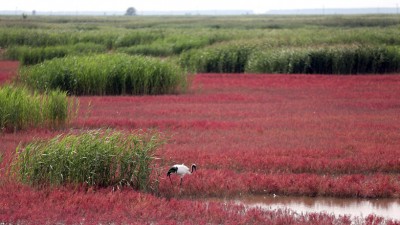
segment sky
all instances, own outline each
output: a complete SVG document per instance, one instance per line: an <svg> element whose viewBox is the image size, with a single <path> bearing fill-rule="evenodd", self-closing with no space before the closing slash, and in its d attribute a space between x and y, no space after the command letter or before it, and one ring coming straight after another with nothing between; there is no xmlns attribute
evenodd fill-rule
<svg viewBox="0 0 400 225"><path fill-rule="evenodd" d="M129 7L135 7L139 13L142 11L168 11L199 10L251 10L255 13L263 13L270 10L293 9L297 9L340 8L379 8L392 7L390 8L400 7L400 0L280 0L276 1L256 0L101 0L12 0L0 0L0 10L45 11L70 11L74 12L83 11L125 11Z"/></svg>

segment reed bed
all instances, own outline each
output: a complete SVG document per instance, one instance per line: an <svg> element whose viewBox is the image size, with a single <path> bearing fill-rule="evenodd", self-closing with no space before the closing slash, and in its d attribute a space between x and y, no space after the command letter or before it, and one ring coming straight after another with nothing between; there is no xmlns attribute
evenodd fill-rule
<svg viewBox="0 0 400 225"><path fill-rule="evenodd" d="M13 46L7 49L5 57L12 60L18 60L23 65L31 65L39 63L50 59L63 57L67 55L80 55L106 52L107 50L106 46L104 45L92 43L76 43L78 44L70 45L51 46L41 47L19 46Z"/></svg>
<svg viewBox="0 0 400 225"><path fill-rule="evenodd" d="M159 56L164 57L178 55L183 52L188 51L192 49L199 49L227 39L224 35L209 34L205 35L198 31L193 34L176 34L171 31L169 33L165 33L164 37L158 39L150 43L140 43L126 47L119 47L116 49L117 51L133 55L142 55Z"/></svg>
<svg viewBox="0 0 400 225"><path fill-rule="evenodd" d="M46 61L44 63L22 69L20 72L22 80L28 85L41 91L45 91L49 89L59 89L74 95L140 95L148 94L152 95L161 94L169 94L184 91L186 87L186 78L183 72L179 67L167 62L154 58L139 56L129 56L125 54L99 54L101 55L81 56L68 56L63 58Z"/></svg>
<svg viewBox="0 0 400 225"><path fill-rule="evenodd" d="M181 66L191 71L202 73L274 73L297 74L375 74L396 73L400 71L400 49L396 46L375 46L353 45L339 45L332 47L267 47L260 43L252 45L240 44L235 43L233 44L226 44L198 50L194 50L183 53L179 58L179 62Z"/></svg>
<svg viewBox="0 0 400 225"><path fill-rule="evenodd" d="M253 48L251 45L239 44L235 43L233 44L223 45L216 47L210 47L205 49L188 51L182 54L179 59L179 62L181 66L191 71L202 73L208 73L212 72L221 73L241 73L245 72L245 67L247 63L248 58L253 50Z"/></svg>
<svg viewBox="0 0 400 225"><path fill-rule="evenodd" d="M88 54L108 51L136 55L144 55L164 58L180 58L180 66L184 69L200 72L236 73L257 72L288 73L322 73L344 74L353 73L390 73L397 72L398 51L396 49L400 44L399 20L397 15L374 15L344 16L333 15L329 16L244 16L210 17L205 16L175 17L94 17L90 18L84 17L54 17L50 18L40 17L31 18L23 23L14 18L2 17L0 24L0 47L8 50L4 58L21 60L22 64L30 65L49 59L74 54ZM385 62L379 62L379 56L387 57ZM336 63L330 61L337 61L337 65L330 66L325 70L327 64ZM361 65L361 63L371 63L375 65ZM353 46L361 46L359 50ZM76 45L81 46L75 50Z"/></svg>
<svg viewBox="0 0 400 225"><path fill-rule="evenodd" d="M292 73L299 74L303 73L308 74L374 74L395 73L400 72L400 49L397 47L383 46L379 47L375 46L341 46L330 48L303 48L299 49L293 48L288 48L259 52L252 55L249 60L246 68L246 72L255 73L285 73L290 74Z"/></svg>
<svg viewBox="0 0 400 225"><path fill-rule="evenodd" d="M5 28L0 26L0 46L4 47L19 46L43 47L50 46L69 45L73 45L79 43L92 43L101 44L106 46L110 49L114 45L118 35L115 34L109 29L101 31L95 30L86 30L83 33L81 29L72 29L66 26L61 26L54 28L56 29L42 28L30 29L18 27L11 23L10 27Z"/></svg>
<svg viewBox="0 0 400 225"><path fill-rule="evenodd" d="M155 30L142 30L144 31L128 32L119 36L115 41L115 46L118 47L127 47L135 45L144 44L149 44L160 38L163 38L164 35L163 32Z"/></svg>
<svg viewBox="0 0 400 225"><path fill-rule="evenodd" d="M14 131L31 127L51 127L55 128L65 126L75 114L76 116L78 102L75 98L68 99L65 91L56 90L47 92L46 94L40 94L34 91L33 93L26 88L22 87L6 86L0 87L0 129L3 130L15 130Z"/></svg>
<svg viewBox="0 0 400 225"><path fill-rule="evenodd" d="M155 132L146 133L142 132L131 133L112 130L99 129L86 131L78 134L70 133L57 136L50 140L44 141L34 141L23 147L19 146L16 151L16 157L12 165L12 172L21 182L36 186L85 185L96 187L104 187L117 185L121 186L130 186L137 190L150 191L157 191L158 177L154 176L155 164L152 163L156 158L156 151L163 141L160 134Z"/></svg>
<svg viewBox="0 0 400 225"><path fill-rule="evenodd" d="M70 36L60 32L52 32L41 30L18 28L13 27L9 28L4 28L0 30L0 45L8 47L10 46L19 45L40 46L44 46L61 45L70 44Z"/></svg>

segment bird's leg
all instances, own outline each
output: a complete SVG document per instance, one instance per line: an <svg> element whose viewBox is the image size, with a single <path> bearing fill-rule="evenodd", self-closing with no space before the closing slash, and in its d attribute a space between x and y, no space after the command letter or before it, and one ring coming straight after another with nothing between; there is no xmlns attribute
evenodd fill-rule
<svg viewBox="0 0 400 225"><path fill-rule="evenodd" d="M179 192L181 195L182 189L182 182L183 180L181 176L181 178L180 181L181 179L180 184Z"/></svg>
<svg viewBox="0 0 400 225"><path fill-rule="evenodd" d="M171 184L172 184L172 180L170 176L169 176Z"/></svg>

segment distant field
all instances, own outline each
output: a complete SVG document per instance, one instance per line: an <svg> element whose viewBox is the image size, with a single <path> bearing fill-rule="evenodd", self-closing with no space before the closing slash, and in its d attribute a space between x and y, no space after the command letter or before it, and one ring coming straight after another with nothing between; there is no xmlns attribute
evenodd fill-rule
<svg viewBox="0 0 400 225"><path fill-rule="evenodd" d="M193 72L276 73L291 73L336 74L395 73L400 71L400 30L400 22L399 15L384 15L350 16L333 15L329 16L178 16L174 17L152 16L124 17L62 17L28 16L27 20L16 16L0 17L0 47L7 50L3 53L3 58L20 60L23 65L35 64L49 59L71 55L93 54L108 52L119 52L135 55L145 55L166 58Z"/></svg>

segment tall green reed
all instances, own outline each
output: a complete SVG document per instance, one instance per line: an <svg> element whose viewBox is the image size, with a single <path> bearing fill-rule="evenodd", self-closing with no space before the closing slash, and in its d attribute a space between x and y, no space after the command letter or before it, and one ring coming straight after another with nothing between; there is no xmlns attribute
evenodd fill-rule
<svg viewBox="0 0 400 225"><path fill-rule="evenodd" d="M99 54L101 55L78 56L68 56L64 58L45 61L44 63L24 68L20 72L22 81L36 89L43 91L54 89L60 89L66 91L70 94L81 95L119 95L124 94L135 95L152 94L150 95L176 93L180 91L184 91L186 87L186 78L182 70L177 66L159 59L141 56L131 56L124 54Z"/></svg>
<svg viewBox="0 0 400 225"><path fill-rule="evenodd" d="M217 47L213 46L205 49L195 50L188 51L181 54L179 61L180 65L190 71L198 72L202 72L233 73L244 73L248 58L253 50L253 48L251 45L232 43L234 44L221 45Z"/></svg>
<svg viewBox="0 0 400 225"><path fill-rule="evenodd" d="M50 59L63 57L67 55L82 55L86 54L106 52L106 46L98 44L92 43L77 43L79 44L69 45L50 46L42 47L18 46L12 46L7 49L5 55L6 59L19 60L22 65L31 65L39 63Z"/></svg>
<svg viewBox="0 0 400 225"><path fill-rule="evenodd" d="M77 134L71 132L67 134L57 136L50 140L44 141L35 141L30 143L25 146L19 146L16 150L16 157L12 165L12 173L21 181L36 186L40 186L67 185L71 184L76 185L85 184L89 186L100 187L104 187L116 185L126 185L138 190L149 191L157 191L158 177L152 175L156 167L156 151L164 141L160 133L152 132L147 133L140 131L130 133L108 129L99 129L86 131Z"/></svg>
<svg viewBox="0 0 400 225"><path fill-rule="evenodd" d="M261 51L255 53L250 56L245 72L268 73L289 73L326 74L372 74L395 73L400 71L400 48L392 46L338 46L334 47L314 48L284 48Z"/></svg>
<svg viewBox="0 0 400 225"><path fill-rule="evenodd" d="M17 130L32 127L51 127L55 128L66 125L75 114L77 110L77 100L73 98L69 98L66 96L66 92L57 90L50 91L46 94L40 94L37 92L32 92L23 87L9 86L4 86L0 88L0 130Z"/></svg>

